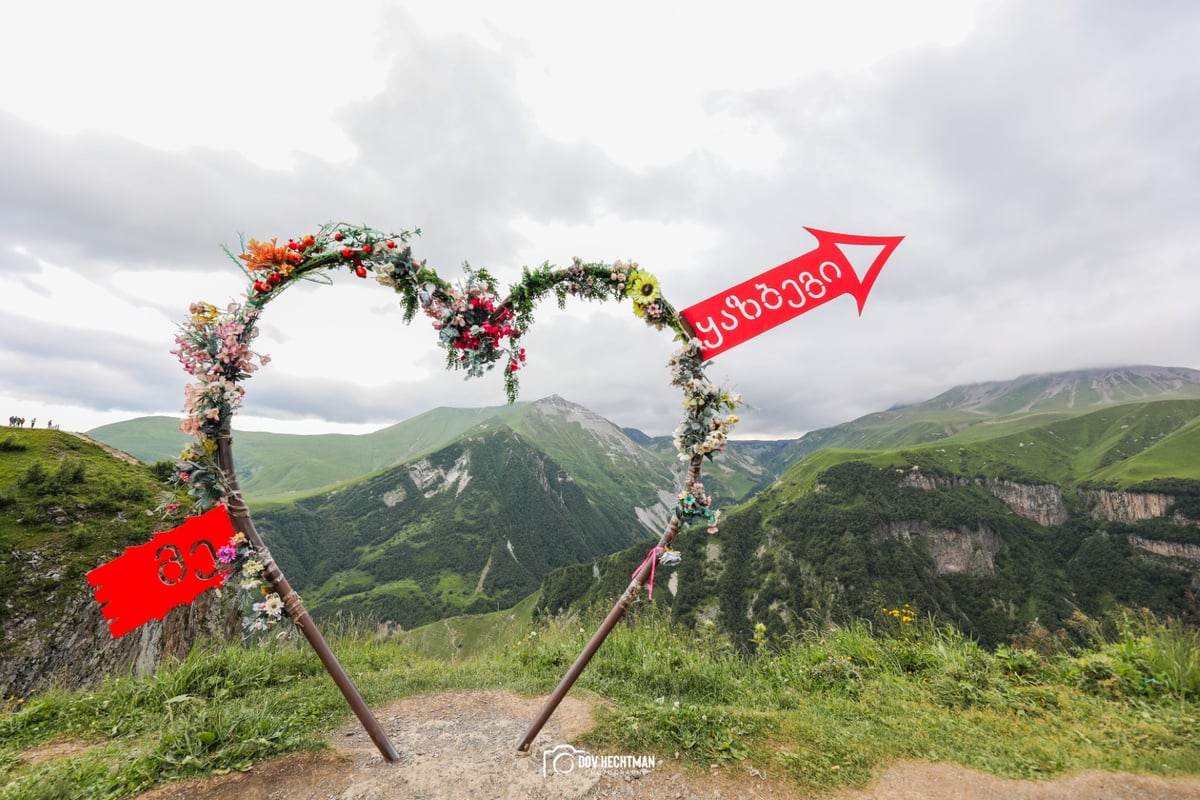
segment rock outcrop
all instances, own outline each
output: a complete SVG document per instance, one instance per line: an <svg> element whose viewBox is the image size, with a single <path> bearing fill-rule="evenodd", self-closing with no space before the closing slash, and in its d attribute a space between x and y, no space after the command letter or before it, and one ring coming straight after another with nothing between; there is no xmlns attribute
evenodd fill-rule
<svg viewBox="0 0 1200 800"><path fill-rule="evenodd" d="M1000 547L1000 540L997 534L989 529L982 527L973 530L965 528L954 530L934 527L923 521L891 522L879 532L883 537L922 542L934 563L934 573L938 575L964 574L977 575L990 575L995 573L995 557Z"/></svg>
<svg viewBox="0 0 1200 800"><path fill-rule="evenodd" d="M1116 490L1101 489L1099 490L1081 490L1080 495L1090 505L1090 515L1094 518L1131 523L1165 516L1176 499L1170 495L1155 493L1132 492Z"/></svg>
<svg viewBox="0 0 1200 800"><path fill-rule="evenodd" d="M240 633L240 612L234 592L224 592L220 598L214 590L201 594L191 605L174 609L161 620L154 620L114 640L84 578L79 578L74 587L59 589L72 594L52 619L39 612L20 618L9 618L4 621L3 641L13 643L0 662L0 697L23 697L53 687L74 689L94 685L107 675L133 674L140 677L154 674L164 663L185 657L196 643L205 640L224 642Z"/></svg>
<svg viewBox="0 0 1200 800"><path fill-rule="evenodd" d="M1200 568L1200 545L1149 539L1132 535L1129 539L1131 544L1142 549L1160 556L1191 562L1195 567Z"/></svg>
<svg viewBox="0 0 1200 800"><path fill-rule="evenodd" d="M1060 489L1055 484L1034 484L1020 483L999 479L987 481L987 487L990 492L1004 503L1016 514L1044 526L1062 525L1067 520L1069 515Z"/></svg>
<svg viewBox="0 0 1200 800"><path fill-rule="evenodd" d="M928 491L982 485L1016 514L1045 526L1061 525L1069 516L1061 491L1058 486L1048 483L1020 483L1002 479L975 479L959 476L925 474L914 468L904 474L903 484Z"/></svg>

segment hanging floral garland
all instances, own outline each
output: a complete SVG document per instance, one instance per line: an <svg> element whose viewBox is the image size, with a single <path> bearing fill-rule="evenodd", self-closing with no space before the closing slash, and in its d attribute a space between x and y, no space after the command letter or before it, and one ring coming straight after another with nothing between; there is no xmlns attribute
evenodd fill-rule
<svg viewBox="0 0 1200 800"><path fill-rule="evenodd" d="M698 473L697 456L710 458L725 447L741 398L707 380L699 341L663 295L657 279L634 262L585 263L576 258L569 267L526 269L503 299L487 270L466 268L463 280L454 286L414 257L409 242L420 230L391 234L343 223L330 223L315 232L286 242L247 240L238 255L225 251L245 272L250 282L244 298L221 309L203 301L191 304L189 319L181 325L173 352L194 381L186 387L182 430L195 438L175 464L175 483L187 491L199 513L211 508L231 494L217 454L217 438L230 433L231 421L244 397L242 382L270 360L252 349L265 305L301 279L331 283L328 273L344 269L363 279L370 275L399 294L406 324L420 311L430 317L449 369L463 370L467 377L477 377L500 364L508 402L515 401L526 356L521 340L532 324L534 305L553 292L561 309L569 297L596 300L631 300L634 313L651 327L672 332L682 345L670 359L671 383L682 390L685 413L672 438L681 460L694 463L692 473ZM701 485L692 477L674 511L680 523L705 518L715 533L716 515ZM265 598L257 621L266 624L280 618L277 597L262 585ZM256 563L246 541L231 543L229 567Z"/></svg>

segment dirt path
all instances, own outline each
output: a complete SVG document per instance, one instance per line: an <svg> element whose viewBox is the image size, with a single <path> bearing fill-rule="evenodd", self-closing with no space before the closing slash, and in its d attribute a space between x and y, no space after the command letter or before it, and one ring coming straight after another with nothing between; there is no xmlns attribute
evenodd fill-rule
<svg viewBox="0 0 1200 800"><path fill-rule="evenodd" d="M375 710L402 758L397 765L387 765L357 723L345 727L333 737L331 752L293 755L254 767L250 772L163 787L140 796L138 800L534 800L616 800L641 797L674 800L778 800L806 797L787 784L738 765L718 770L681 769L677 762L660 763L653 769L597 769L587 767L578 755L544 765L543 752L569 742L592 725L592 704L568 696L530 748L531 756L518 756L514 749L542 704L542 698L523 698L508 692L492 691L417 696ZM959 767L938 764L904 763L890 766L870 787L825 796L825 800L1178 800L1200 800L1200 777L1171 779L1091 771L1050 781L1009 781Z"/></svg>
<svg viewBox="0 0 1200 800"><path fill-rule="evenodd" d="M131 455L93 438L86 434L79 432L65 431L70 435L74 436L84 441L99 447L114 457L131 464L144 464L139 459Z"/></svg>

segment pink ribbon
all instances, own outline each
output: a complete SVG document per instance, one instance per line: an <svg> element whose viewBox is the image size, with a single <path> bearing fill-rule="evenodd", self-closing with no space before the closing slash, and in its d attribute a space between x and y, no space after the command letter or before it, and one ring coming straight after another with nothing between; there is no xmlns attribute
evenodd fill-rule
<svg viewBox="0 0 1200 800"><path fill-rule="evenodd" d="M658 561L658 557L661 553L665 552L665 548L656 545L649 552L647 556L634 571L631 578L635 578L649 561L651 568L650 577L647 584L648 590L648 599L652 600L656 568Z"/></svg>

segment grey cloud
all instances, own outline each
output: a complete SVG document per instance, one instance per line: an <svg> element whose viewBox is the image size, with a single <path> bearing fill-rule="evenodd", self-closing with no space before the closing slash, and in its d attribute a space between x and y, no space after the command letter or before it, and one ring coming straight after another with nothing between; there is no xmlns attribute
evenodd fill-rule
<svg viewBox="0 0 1200 800"><path fill-rule="evenodd" d="M11 387L17 386L50 402L73 404L97 410L148 408L158 410L182 405L182 385L177 364L168 352L171 346L167 341L157 353L142 341L106 332L68 328L40 320L5 315L0 317L0 385Z"/></svg>
<svg viewBox="0 0 1200 800"><path fill-rule="evenodd" d="M517 241L507 222L523 213L541 221L588 219L597 198L603 197L611 185L627 177L592 146L555 144L537 131L530 111L518 101L513 63L461 39L427 41L414 34L401 18L394 21L392 44L397 56L384 94L348 115L348 128L359 147L358 166L371 194L428 233L427 252L447 269L466 259L482 267L506 261Z"/></svg>
<svg viewBox="0 0 1200 800"><path fill-rule="evenodd" d="M803 226L907 237L881 275L861 318L845 297L721 356L710 372L746 395L746 428L787 431L832 425L863 413L932 396L956 383L1001 379L1028 372L1147 361L1199 367L1187 346L1200 332L1188 299L1196 295L1194 212L1200 183L1200 60L1186 57L1200 33L1200 10L1188 3L1016 3L988 4L978 30L960 44L893 55L868 75L821 74L775 90L714 93L708 107L769 126L788 145L775 171L742 172L701 153L639 173L616 166L593 145L556 143L541 135L518 95L513 62L461 39L425 39L398 13L386 21L395 59L383 93L343 114L358 155L347 165L302 158L291 171L268 171L227 152L164 153L105 136L54 137L0 112L0 245L18 243L92 273L131 268L230 270L217 244L235 245L238 231L261 238L299 234L329 219L425 229L413 250L449 277L464 259L513 280L518 239L512 218L584 224L602 211L627 219L699 225L717 241L693 263L652 265L673 301L696 301L814 247ZM530 336L523 400L557 393L623 424L667 434L678 420L677 395L664 376L670 342L643 343L640 330L599 317L584 331L549 313ZM434 406L502 403L498 374L467 383L433 363L431 381L363 390L350 377L302 381L264 371L248 388L246 413L325 417L340 421L394 421ZM178 405L180 381L173 364L132 341L74 342L46 321L38 349L7 356L29 366L42 354L48 369L21 383L56 397L71 395L71 364L113 364L88 375L107 404L139 396L124 384L145 373L150 396ZM0 260L5 281L28 265L7 253ZM167 309L190 301L147 296L142 302Z"/></svg>

